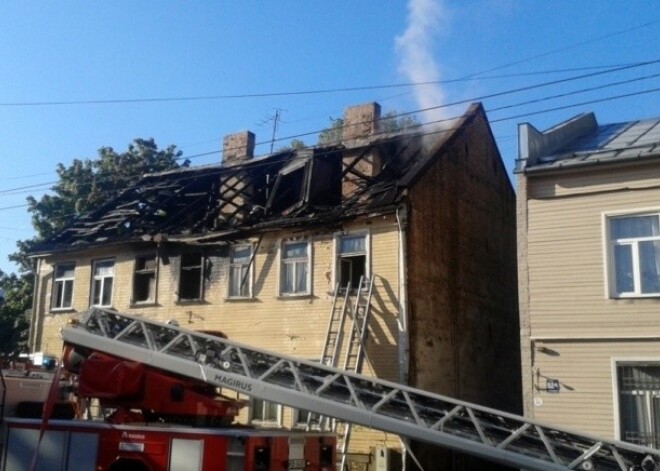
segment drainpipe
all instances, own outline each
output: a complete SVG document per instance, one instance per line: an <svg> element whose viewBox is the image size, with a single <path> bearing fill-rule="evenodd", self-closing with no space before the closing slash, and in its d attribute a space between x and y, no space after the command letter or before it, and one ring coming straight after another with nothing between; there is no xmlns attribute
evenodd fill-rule
<svg viewBox="0 0 660 471"><path fill-rule="evenodd" d="M37 322L39 303L39 296L40 278L42 258L38 257L34 265L33 280L34 284L33 289L32 310L28 334L28 345L27 345L29 353L34 353L36 346L36 338L38 330Z"/></svg>
<svg viewBox="0 0 660 471"><path fill-rule="evenodd" d="M399 332L398 337L399 382L405 385L409 383L409 353L408 312L407 268L406 235L408 211L404 202L396 209L396 216L398 228L399 242L398 252L399 260L399 285L398 308L399 312L398 323Z"/></svg>

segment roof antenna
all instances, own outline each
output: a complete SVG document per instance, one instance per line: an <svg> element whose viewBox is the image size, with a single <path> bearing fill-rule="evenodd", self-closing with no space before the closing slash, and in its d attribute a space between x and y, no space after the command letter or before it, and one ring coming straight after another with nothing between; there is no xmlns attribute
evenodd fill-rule
<svg viewBox="0 0 660 471"><path fill-rule="evenodd" d="M274 142L276 137L276 133L278 129L282 111L288 111L281 108L275 108L275 114L267 117L258 124L259 126L263 126L268 123L273 122L271 141L270 146L270 153L273 153Z"/></svg>

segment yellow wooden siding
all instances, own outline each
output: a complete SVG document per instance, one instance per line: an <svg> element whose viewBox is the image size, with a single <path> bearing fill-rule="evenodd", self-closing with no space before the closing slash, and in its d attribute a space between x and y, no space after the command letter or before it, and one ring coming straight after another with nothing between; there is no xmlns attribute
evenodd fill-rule
<svg viewBox="0 0 660 471"><path fill-rule="evenodd" d="M117 310L162 321L176 319L182 327L197 330L221 330L234 340L251 345L310 360L319 360L327 329L333 292L334 233L295 233L295 240L307 239L312 241L312 295L303 297L281 297L277 294L280 268L278 250L282 240L288 240L292 235L286 232L264 235L255 256L253 274L253 300L227 300L228 265L212 270L212 280L205 284L204 302L177 303L178 277L171 259L168 266L159 261L157 285L157 305L131 305L135 255L147 253L143 250L135 252L128 248L96 252L93 257L88 255L76 258L74 298L74 311L84 311L89 305L91 266L93 260L116 254L113 306ZM395 218L387 217L345 225L344 232L368 230L370 237L370 270L375 279L367 354L363 373L391 380L398 380L397 323L399 286L398 233ZM52 286L52 270L58 259L48 259L42 266L40 276L46 287L36 309L43 318L43 334L37 348L56 355L61 351L60 329L71 313L51 313L49 309ZM387 441L384 433L353 431L351 451L366 452L371 446ZM288 427L292 425L290 410L285 408L281 425ZM398 447L398 440L391 436L390 445ZM241 418L248 418L245 411ZM256 245L257 237L251 240Z"/></svg>
<svg viewBox="0 0 660 471"><path fill-rule="evenodd" d="M562 173L558 178L557 174L545 176L536 176L530 179L529 192L529 197L533 199L539 198L562 197L592 193L612 192L623 190L650 189L660 187L660 169L656 164L651 165L643 165L614 168L610 166L597 168L591 167L580 172L571 173Z"/></svg>
<svg viewBox="0 0 660 471"><path fill-rule="evenodd" d="M607 213L655 208L660 211L660 188L628 192L602 193L575 196L571 198L533 199L528 201L529 214L527 239L529 292L529 300L532 336L584 336L647 335L660 333L659 313L660 307L659 299L611 299L607 293L607 282L605 269L606 257L603 222L603 213Z"/></svg>
<svg viewBox="0 0 660 471"><path fill-rule="evenodd" d="M534 406L534 415L537 420L607 438L615 438L615 416L614 401L615 391L613 387L613 360L628 361L643 359L660 361L660 340L634 341L561 342L544 341L536 343L534 368L535 398L538 405ZM551 393L544 391L546 385L545 378L559 379L561 386L560 393Z"/></svg>

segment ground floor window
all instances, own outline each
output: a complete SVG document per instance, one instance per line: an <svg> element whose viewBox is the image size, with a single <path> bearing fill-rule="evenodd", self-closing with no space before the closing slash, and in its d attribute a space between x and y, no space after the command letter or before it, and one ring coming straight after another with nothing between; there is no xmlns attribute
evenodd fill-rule
<svg viewBox="0 0 660 471"><path fill-rule="evenodd" d="M623 441L654 448L660 448L660 364L645 364L630 364L618 365L617 369L618 383L620 436Z"/></svg>
<svg viewBox="0 0 660 471"><path fill-rule="evenodd" d="M279 422L279 404L272 402L253 398L250 402L250 420L252 421L264 423L274 423Z"/></svg>
<svg viewBox="0 0 660 471"><path fill-rule="evenodd" d="M336 250L337 254L336 263L336 273L337 281L341 289L347 288L354 289L358 289L361 278L368 275L367 270L368 240L366 234L345 234L338 236L336 242Z"/></svg>

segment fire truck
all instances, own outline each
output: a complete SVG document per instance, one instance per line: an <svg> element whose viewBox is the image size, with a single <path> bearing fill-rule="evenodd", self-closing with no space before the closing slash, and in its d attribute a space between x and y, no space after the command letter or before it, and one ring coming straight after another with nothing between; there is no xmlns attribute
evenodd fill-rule
<svg viewBox="0 0 660 471"><path fill-rule="evenodd" d="M102 408L111 411L103 421L26 418L5 419L1 469L5 471L39 470L104 471L318 470L343 469L345 451L338 448L333 433L257 429L231 424L244 402L219 393L226 390L313 412L319 416L394 433L407 440L416 440L465 453L493 462L529 470L658 470L660 451L626 443L598 438L542 424L519 416L374 378L248 346L217 335L189 331L172 325L95 307L62 331L65 347L61 365L70 377L63 383L74 390L79 404L73 415L82 416L80 405L94 398ZM48 417L55 405L60 372L56 370L42 417Z"/></svg>

